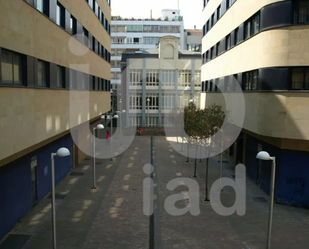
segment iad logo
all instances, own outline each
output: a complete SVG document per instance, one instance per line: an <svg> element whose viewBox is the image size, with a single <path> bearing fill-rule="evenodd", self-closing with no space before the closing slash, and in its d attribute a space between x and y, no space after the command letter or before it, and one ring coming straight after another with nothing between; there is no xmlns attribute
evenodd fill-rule
<svg viewBox="0 0 309 249"><path fill-rule="evenodd" d="M235 181L227 177L216 180L211 187L210 192L210 203L214 211L218 214L224 216L228 216L237 213L237 215L242 216L246 214L246 167L242 164L238 164L235 169ZM181 177L183 178L176 178L168 182L166 188L171 192L179 186L186 186L189 190L185 193L180 193L171 195L165 199L164 204L165 211L169 214L175 216L180 216L190 212L191 215L196 216L200 215L200 188L198 182L193 179ZM146 177L143 182L143 211L145 215L149 216L153 214L154 188L154 183L151 177ZM235 201L233 206L229 207L225 207L222 203L220 197L222 188L228 186L233 188L235 192ZM177 202L185 199L189 200L186 208L177 208L175 204ZM154 171L154 167L147 163L144 167L144 173L151 175Z"/></svg>

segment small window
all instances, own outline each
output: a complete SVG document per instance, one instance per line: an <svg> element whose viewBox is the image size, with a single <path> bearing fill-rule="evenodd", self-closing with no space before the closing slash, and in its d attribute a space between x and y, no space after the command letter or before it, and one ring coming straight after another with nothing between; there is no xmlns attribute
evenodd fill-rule
<svg viewBox="0 0 309 249"><path fill-rule="evenodd" d="M212 47L210 53L210 59L213 59L215 56L214 51L214 47Z"/></svg>
<svg viewBox="0 0 309 249"><path fill-rule="evenodd" d="M70 33L73 35L77 34L77 21L71 14L70 21Z"/></svg>
<svg viewBox="0 0 309 249"><path fill-rule="evenodd" d="M216 45L216 56L220 55L219 54L220 47L220 43L219 41Z"/></svg>
<svg viewBox="0 0 309 249"><path fill-rule="evenodd" d="M229 8L231 3L230 0L226 0L226 9L228 9Z"/></svg>
<svg viewBox="0 0 309 249"><path fill-rule="evenodd" d="M65 88L65 68L60 66L57 66L57 87L60 88Z"/></svg>
<svg viewBox="0 0 309 249"><path fill-rule="evenodd" d="M43 87L48 87L48 74L49 70L48 65L49 65L48 63L44 61L38 60L38 86Z"/></svg>
<svg viewBox="0 0 309 249"><path fill-rule="evenodd" d="M309 68L293 68L292 71L292 90L309 90Z"/></svg>
<svg viewBox="0 0 309 249"><path fill-rule="evenodd" d="M234 34L234 45L237 45L238 43L238 42L239 28L236 28Z"/></svg>
<svg viewBox="0 0 309 249"><path fill-rule="evenodd" d="M244 34L244 38L246 39L250 37L251 27L251 20L247 20L249 21L245 22Z"/></svg>
<svg viewBox="0 0 309 249"><path fill-rule="evenodd" d="M227 50L231 48L231 35L229 34L226 38L226 44L225 49Z"/></svg>
<svg viewBox="0 0 309 249"><path fill-rule="evenodd" d="M304 0L300 1L298 0L293 2L294 6L294 23L300 23L298 24L307 23L309 22L309 1Z"/></svg>
<svg viewBox="0 0 309 249"><path fill-rule="evenodd" d="M48 2L50 1L42 0L37 0L37 10L39 10L39 11L47 16L49 15L48 10Z"/></svg>
<svg viewBox="0 0 309 249"><path fill-rule="evenodd" d="M176 14L176 12L172 12L172 14Z"/></svg>
<svg viewBox="0 0 309 249"><path fill-rule="evenodd" d="M84 27L83 28L83 33L82 34L88 38L89 37L89 33L87 29Z"/></svg>
<svg viewBox="0 0 309 249"><path fill-rule="evenodd" d="M7 84L22 85L23 81L23 56L17 53L11 52L10 51L2 50L1 63L2 79L2 83Z"/></svg>
<svg viewBox="0 0 309 249"><path fill-rule="evenodd" d="M65 8L59 3L57 3L56 18L56 24L62 27L63 28L65 28Z"/></svg>
<svg viewBox="0 0 309 249"><path fill-rule="evenodd" d="M215 23L214 15L216 14L212 14L211 19L211 27L213 27Z"/></svg>

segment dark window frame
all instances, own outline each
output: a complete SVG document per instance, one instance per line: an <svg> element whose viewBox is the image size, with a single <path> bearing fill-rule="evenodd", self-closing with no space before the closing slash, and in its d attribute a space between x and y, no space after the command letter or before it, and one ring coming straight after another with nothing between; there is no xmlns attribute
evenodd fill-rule
<svg viewBox="0 0 309 249"><path fill-rule="evenodd" d="M290 90L297 90L301 91L302 90L307 90L305 91L309 90L309 67L292 67L290 70L291 79L290 80ZM293 85L293 71L296 70L301 70L303 80L302 78L302 87L300 88L294 88ZM307 84L306 83L306 70L308 74L308 77ZM307 87L305 86L307 85Z"/></svg>
<svg viewBox="0 0 309 249"><path fill-rule="evenodd" d="M66 88L66 72L65 67L57 65L57 88L64 89ZM60 69L62 82L60 82L62 84L59 84L59 69Z"/></svg>

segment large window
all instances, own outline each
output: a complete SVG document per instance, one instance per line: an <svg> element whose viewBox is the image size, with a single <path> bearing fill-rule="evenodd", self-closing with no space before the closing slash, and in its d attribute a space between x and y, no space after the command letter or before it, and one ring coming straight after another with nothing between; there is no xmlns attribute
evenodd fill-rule
<svg viewBox="0 0 309 249"><path fill-rule="evenodd" d="M245 35L245 39L246 39L256 34L260 31L260 14L258 13L247 21L245 23L245 31L244 29Z"/></svg>
<svg viewBox="0 0 309 249"><path fill-rule="evenodd" d="M300 0L296 1L293 1L294 7L294 22L295 24L300 23L308 23L309 21L309 1L307 0Z"/></svg>
<svg viewBox="0 0 309 249"><path fill-rule="evenodd" d="M256 70L252 71L243 73L243 90L257 90L258 88L258 70Z"/></svg>
<svg viewBox="0 0 309 249"><path fill-rule="evenodd" d="M292 71L292 82L291 89L294 90L309 90L309 68L293 68Z"/></svg>
<svg viewBox="0 0 309 249"><path fill-rule="evenodd" d="M171 110L175 105L175 94L163 94L163 102L162 109L165 110Z"/></svg>
<svg viewBox="0 0 309 249"><path fill-rule="evenodd" d="M138 127L142 126L142 117L138 117L134 116L133 117L129 117L129 124L132 128L132 126L134 127Z"/></svg>
<svg viewBox="0 0 309 249"><path fill-rule="evenodd" d="M130 70L130 80L129 85L132 86L142 86L142 70Z"/></svg>
<svg viewBox="0 0 309 249"><path fill-rule="evenodd" d="M147 111L149 107L149 110L158 110L159 108L159 98L158 94L147 94L146 97L146 107Z"/></svg>
<svg viewBox="0 0 309 249"><path fill-rule="evenodd" d="M195 84L194 82L195 87L201 87L201 71L195 71L194 80Z"/></svg>
<svg viewBox="0 0 309 249"><path fill-rule="evenodd" d="M176 71L170 70L162 70L162 86L173 86L175 85L174 76L174 72Z"/></svg>
<svg viewBox="0 0 309 249"><path fill-rule="evenodd" d="M144 40L144 44L155 44L155 45L159 43L159 37L144 37L143 40Z"/></svg>
<svg viewBox="0 0 309 249"><path fill-rule="evenodd" d="M60 66L57 66L57 87L60 88L65 88L65 68Z"/></svg>
<svg viewBox="0 0 309 249"><path fill-rule="evenodd" d="M146 120L146 126L149 127L154 127L158 126L158 117L147 117Z"/></svg>
<svg viewBox="0 0 309 249"><path fill-rule="evenodd" d="M56 19L56 21L57 25L62 26L60 27L65 28L65 8L59 3L57 3Z"/></svg>
<svg viewBox="0 0 309 249"><path fill-rule="evenodd" d="M143 26L141 25L127 25L126 30L128 32L143 32Z"/></svg>
<svg viewBox="0 0 309 249"><path fill-rule="evenodd" d="M158 70L147 70L146 73L146 86L158 86L159 82L159 74Z"/></svg>
<svg viewBox="0 0 309 249"><path fill-rule="evenodd" d="M230 33L227 37L226 35L226 39L225 50L226 50L230 49L232 45L231 37Z"/></svg>
<svg viewBox="0 0 309 249"><path fill-rule="evenodd" d="M187 70L182 70L184 71L179 71L179 78L178 83L180 87L190 87L191 85L191 71Z"/></svg>
<svg viewBox="0 0 309 249"><path fill-rule="evenodd" d="M49 72L48 63L44 61L38 60L38 86L43 87L48 87L48 76Z"/></svg>
<svg viewBox="0 0 309 249"><path fill-rule="evenodd" d="M141 110L142 108L142 94L130 94L129 97L129 109L134 110Z"/></svg>
<svg viewBox="0 0 309 249"><path fill-rule="evenodd" d="M23 69L23 56L17 53L12 52L4 50L2 50L1 63L2 78L2 82L3 84L7 84L22 85L23 73L22 75Z"/></svg>

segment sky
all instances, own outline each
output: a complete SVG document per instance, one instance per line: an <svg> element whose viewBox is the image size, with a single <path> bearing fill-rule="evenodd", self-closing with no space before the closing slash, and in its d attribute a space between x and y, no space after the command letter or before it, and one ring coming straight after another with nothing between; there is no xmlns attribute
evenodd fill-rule
<svg viewBox="0 0 309 249"><path fill-rule="evenodd" d="M177 0L111 0L112 16L119 16L129 18L150 18L150 10L152 10L152 14L153 18L161 18L161 9L177 9ZM179 0L180 13L184 18L184 25L186 29L194 28L194 24L198 28L202 29L202 16L203 0Z"/></svg>

